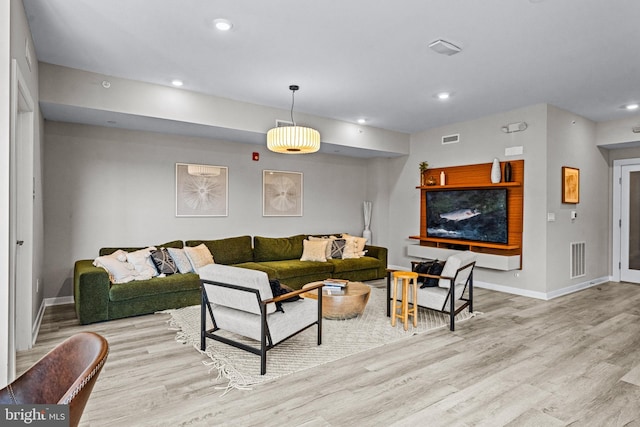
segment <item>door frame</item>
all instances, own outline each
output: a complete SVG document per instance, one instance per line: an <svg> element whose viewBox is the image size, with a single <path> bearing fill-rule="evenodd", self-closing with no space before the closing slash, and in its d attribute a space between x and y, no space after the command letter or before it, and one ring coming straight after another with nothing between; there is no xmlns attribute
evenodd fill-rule
<svg viewBox="0 0 640 427"><path fill-rule="evenodd" d="M622 193L622 167L632 165L640 165L640 158L625 159L614 160L613 167L612 190L612 266L612 280L618 282L621 280L621 246L622 240L621 231L621 219L622 213L621 209Z"/></svg>
<svg viewBox="0 0 640 427"><path fill-rule="evenodd" d="M12 58L11 65L10 143L10 152L9 243L9 345L9 376L15 376L15 351L29 349L33 346L33 244L34 240L33 225L34 208L33 191L34 164L33 160L35 131L35 105L26 81L16 60ZM22 247L17 245L18 240L24 240Z"/></svg>

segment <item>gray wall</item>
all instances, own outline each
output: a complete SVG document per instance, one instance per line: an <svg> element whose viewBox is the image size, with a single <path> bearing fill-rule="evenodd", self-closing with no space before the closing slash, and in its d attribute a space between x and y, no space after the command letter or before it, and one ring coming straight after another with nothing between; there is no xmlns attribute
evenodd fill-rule
<svg viewBox="0 0 640 427"><path fill-rule="evenodd" d="M609 240L610 229L609 214L611 204L608 201L609 187L607 155L597 148L596 139L596 123L561 109L549 106L548 122L547 191L547 211L555 213L556 221L547 223L547 276L546 281L547 291L555 291L571 285L609 275L609 261L610 257ZM580 169L580 202L576 204L561 204L561 170L564 165ZM586 276L570 280L570 242L586 242ZM578 216L576 220L569 219L571 210L576 210Z"/></svg>
<svg viewBox="0 0 640 427"><path fill-rule="evenodd" d="M419 234L419 191L415 188L419 183L418 163L426 160L431 168L491 162L495 156L502 161L509 159L525 159L523 261L523 270L516 272L502 272L480 268L475 276L478 281L501 285L528 291L545 292L545 275L546 253L545 231L546 179L545 173L546 151L546 105L537 105L475 120L441 127L413 135L411 141L411 156L407 159L391 161L394 165L391 169L397 172L397 181L391 191L391 227L396 238L392 242L390 263L407 266L411 260L406 254L406 245L418 243L406 237ZM501 131L502 125L526 120L529 128L523 132L506 134ZM504 154L505 147L524 146L524 155L506 158ZM441 144L441 136L460 133L460 143L445 145Z"/></svg>
<svg viewBox="0 0 640 427"><path fill-rule="evenodd" d="M72 266L75 260L95 257L100 246L152 244L174 239L201 239L227 237L242 234L280 236L302 233L348 232L360 235L363 226L362 200L373 200L373 243L389 247L389 265L408 267L412 259L405 254L407 245L417 243L407 237L419 233L418 163L426 159L432 168L489 162L493 159L525 159L525 182L523 270L507 272L479 268L477 281L533 296L544 297L579 283L608 276L609 204L599 196L608 194L608 168L605 155L597 148L594 123L554 107L542 104L427 131L411 136L411 156L396 158L359 159L334 155L284 156L271 153L261 146L208 139L58 122L46 122L45 179L45 252L46 297L71 295ZM174 167L176 162L215 164L229 167L229 216L222 218L175 218ZM264 218L260 211L262 169L299 171L304 173L304 217ZM580 205L560 204L561 166L579 167L583 173ZM587 241L587 277L569 280L569 243L573 241ZM528 130L505 135L500 129L504 124L526 120ZM441 145L441 136L459 132L462 140L457 144ZM525 154L505 158L504 149L522 145ZM261 152L261 162L250 161L253 150ZM579 218L571 223L568 212L574 208ZM556 213L556 222L547 222L547 211Z"/></svg>
<svg viewBox="0 0 640 427"><path fill-rule="evenodd" d="M211 239L241 235L287 236L299 233L345 232L360 235L363 228L362 202L367 198L368 160L332 155L282 155L271 153L263 146L147 132L47 121L45 127L45 258L46 297L72 296L72 268L76 260L95 258L101 246L140 246L160 243L175 239ZM175 162L229 166L229 217L191 218L175 218ZM262 171L267 169L304 172L304 215L300 217L262 217ZM252 151L260 151L260 162L254 162L251 158Z"/></svg>
<svg viewBox="0 0 640 427"><path fill-rule="evenodd" d="M33 266L31 283L18 283L17 286L30 286L32 290L32 320L35 320L44 297L43 289L36 286L37 281L42 281L43 275L43 253L44 241L43 218L42 167L42 131L43 123L38 106L39 94L38 74L39 70L31 35L23 5L21 0L11 0L11 57L16 60L34 103L34 125L33 170L34 192L35 196L33 200L33 222L31 226L33 230L31 241L25 241L24 250L28 247L32 255L31 262ZM30 47L31 65L27 65L26 54L27 39Z"/></svg>
<svg viewBox="0 0 640 427"><path fill-rule="evenodd" d="M389 236L390 246L390 264L407 267L412 259L406 255L406 245L416 243L407 237L419 234L419 191L415 189L419 179L418 166L419 161L428 161L431 168L491 162L495 156L502 161L513 159L525 159L524 201L523 270L504 272L479 268L475 277L480 282L503 287L526 295L545 297L557 290L567 288L574 284L608 276L607 258L601 255L610 253L607 240L609 206L606 201L608 169L604 158L595 143L595 124L556 108L541 104L475 120L451 125L412 135L411 144L411 155L407 158L389 160L391 176L389 180L390 190ZM575 209L579 211L579 219L571 225L568 217L571 207L560 203L560 172L562 165L583 168L581 202ZM569 241L587 241L587 277L569 280ZM499 129L507 123L525 121L529 127L523 132L505 134ZM460 133L460 143L442 146L441 136ZM505 147L523 146L524 155L505 158ZM547 212L556 212L556 223L547 223Z"/></svg>

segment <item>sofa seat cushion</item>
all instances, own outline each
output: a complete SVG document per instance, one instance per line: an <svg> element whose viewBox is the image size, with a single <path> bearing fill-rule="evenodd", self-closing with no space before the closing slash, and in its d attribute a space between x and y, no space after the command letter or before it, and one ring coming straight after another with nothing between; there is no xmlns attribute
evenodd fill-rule
<svg viewBox="0 0 640 427"><path fill-rule="evenodd" d="M195 247L203 243L207 246L217 264L231 265L253 261L253 253L251 236L243 236L227 238L215 240L189 240L184 243L189 247Z"/></svg>
<svg viewBox="0 0 640 427"><path fill-rule="evenodd" d="M200 286L200 280L198 275L193 273L176 274L165 277L157 277L147 280L136 281L120 284L111 284L109 291L109 297L110 301L124 301L153 295L166 294L183 291L198 290Z"/></svg>
<svg viewBox="0 0 640 427"><path fill-rule="evenodd" d="M274 269L268 266L263 263L249 262L234 264L231 266L242 268L266 272L269 278L269 279L273 279L277 278L277 271Z"/></svg>
<svg viewBox="0 0 640 427"><path fill-rule="evenodd" d="M380 260L376 258L366 256L362 256L364 257L349 259L330 259L326 261L331 264L332 264L334 268L333 270L334 274L349 271L354 271L372 269L376 269L380 267Z"/></svg>
<svg viewBox="0 0 640 427"><path fill-rule="evenodd" d="M308 276L318 274L324 274L329 277L333 270L333 265L328 262L302 261L295 260L286 260L282 261L266 261L259 264L276 271L276 278L281 279L286 279L295 277Z"/></svg>

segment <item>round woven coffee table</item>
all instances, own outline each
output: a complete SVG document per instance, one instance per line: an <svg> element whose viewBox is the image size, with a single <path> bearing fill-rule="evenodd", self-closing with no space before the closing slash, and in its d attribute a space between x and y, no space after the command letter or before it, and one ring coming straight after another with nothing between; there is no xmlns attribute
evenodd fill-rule
<svg viewBox="0 0 640 427"><path fill-rule="evenodd" d="M363 312L370 296L371 288L363 283L359 282L349 282L344 292L335 292L329 291L323 288L322 313L324 319L341 320L356 317ZM317 290L304 293L300 295L305 298L317 299ZM313 282L303 286L302 289L304 289L323 282Z"/></svg>

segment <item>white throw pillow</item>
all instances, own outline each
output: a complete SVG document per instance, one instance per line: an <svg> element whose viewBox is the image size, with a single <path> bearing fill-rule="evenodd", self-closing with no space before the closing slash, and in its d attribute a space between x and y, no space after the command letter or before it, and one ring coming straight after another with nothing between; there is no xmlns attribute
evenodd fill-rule
<svg viewBox="0 0 640 427"><path fill-rule="evenodd" d="M212 255L210 251L206 245L203 243L195 247L185 247L184 250L195 272L198 273L199 268L210 264L214 264L214 260Z"/></svg>
<svg viewBox="0 0 640 427"><path fill-rule="evenodd" d="M132 252L126 254L127 261L132 264L140 277L136 280L146 280L158 275L158 272L151 258L151 251L156 250L156 247L147 247L147 248Z"/></svg>
<svg viewBox="0 0 640 427"><path fill-rule="evenodd" d="M332 248L331 241L329 237L321 237L309 236L308 239L311 240L324 240L328 241L328 242L325 254L326 259L330 259L332 258L331 251L332 253Z"/></svg>
<svg viewBox="0 0 640 427"><path fill-rule="evenodd" d="M303 240L303 253L300 259L302 261L312 261L325 262L327 261L326 254L326 248L330 240L320 239L322 240Z"/></svg>
<svg viewBox="0 0 640 427"><path fill-rule="evenodd" d="M345 240L345 244L343 252L342 259L360 258L360 256L357 250L357 244L355 239L353 236L343 235L343 237Z"/></svg>
<svg viewBox="0 0 640 427"><path fill-rule="evenodd" d="M348 237L352 237L355 239L356 245L356 251L359 252L364 252L364 248L367 242L367 239L363 237L356 236L352 236L346 233L343 233L342 236L344 238Z"/></svg>
<svg viewBox="0 0 640 427"><path fill-rule="evenodd" d="M122 250L118 250L112 254L98 257L94 260L93 265L104 269L108 272L110 281L113 283L126 283L135 280L138 273L132 264L126 262L126 252Z"/></svg>
<svg viewBox="0 0 640 427"><path fill-rule="evenodd" d="M193 268L184 250L185 249L173 248L167 248L168 251L171 257L174 261L177 267L179 272L182 274L193 272Z"/></svg>

